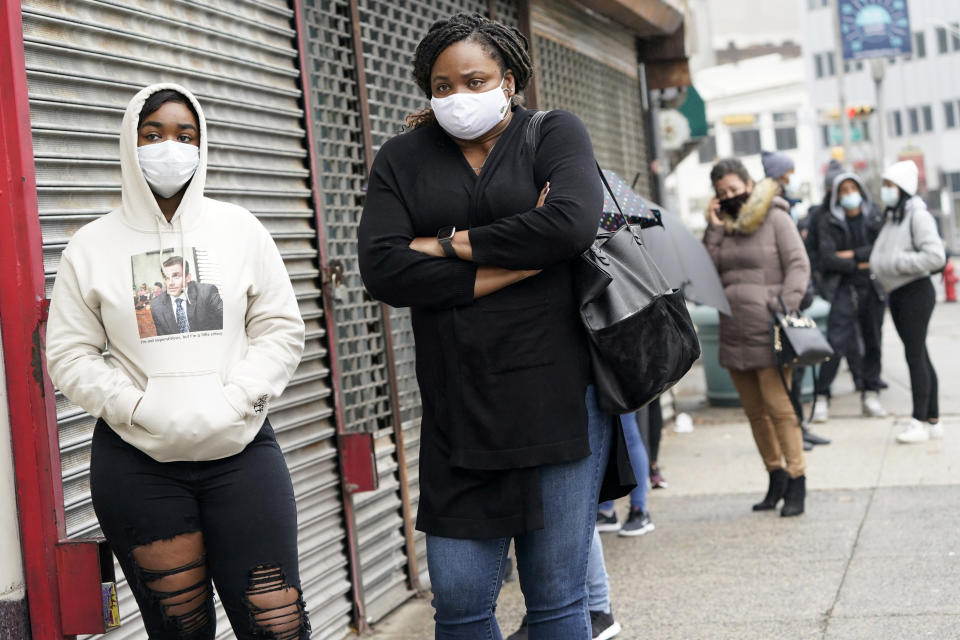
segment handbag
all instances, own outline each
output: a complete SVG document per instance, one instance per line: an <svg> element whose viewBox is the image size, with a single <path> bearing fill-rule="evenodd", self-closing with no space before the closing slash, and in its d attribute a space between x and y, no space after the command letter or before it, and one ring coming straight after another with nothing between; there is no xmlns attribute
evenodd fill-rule
<svg viewBox="0 0 960 640"><path fill-rule="evenodd" d="M818 378L817 366L829 361L834 355L833 349L813 319L799 312L789 313L781 296L777 296L781 311L773 312L772 333L773 348L779 375L784 388L791 400L800 426L804 429L804 420L802 408L791 394L784 373L784 368L788 366L812 367L815 386ZM811 410L811 420L816 406L816 395ZM829 440L819 438L822 444L829 444Z"/></svg>
<svg viewBox="0 0 960 640"><path fill-rule="evenodd" d="M607 413L623 414L638 410L659 396L682 378L700 356L699 341L681 292L671 288L644 246L638 226L629 223L598 164L598 172L624 223L615 231L600 231L593 243L574 263L574 284L581 320L586 330L599 407ZM527 131L527 142L533 151L539 138L538 127L545 112L541 111L530 118Z"/></svg>
<svg viewBox="0 0 960 640"><path fill-rule="evenodd" d="M798 312L789 313L781 296L777 297L781 310L774 313L773 330L773 347L777 364L780 369L786 366L817 366L829 360L835 355L833 349L813 319Z"/></svg>

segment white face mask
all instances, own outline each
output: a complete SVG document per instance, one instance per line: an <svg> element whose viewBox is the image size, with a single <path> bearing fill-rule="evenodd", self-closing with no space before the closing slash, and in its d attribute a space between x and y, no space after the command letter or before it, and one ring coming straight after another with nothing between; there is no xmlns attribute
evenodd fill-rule
<svg viewBox="0 0 960 640"><path fill-rule="evenodd" d="M509 102L503 89L505 78L499 87L482 93L457 93L442 98L432 97L431 106L439 124L449 135L462 140L473 140L486 133L504 119L509 107Z"/></svg>
<svg viewBox="0 0 960 640"><path fill-rule="evenodd" d="M881 199L884 205L888 207L895 207L898 203L900 199L900 193L898 188L894 186L883 186L881 189Z"/></svg>
<svg viewBox="0 0 960 640"><path fill-rule="evenodd" d="M841 196L839 201L842 208L848 211L853 211L860 207L863 201L862 195L858 192L851 192Z"/></svg>
<svg viewBox="0 0 960 640"><path fill-rule="evenodd" d="M165 198L169 198L179 191L193 176L199 164L199 148L192 145L171 140L158 143L144 145L137 148L140 167L148 184L156 195Z"/></svg>

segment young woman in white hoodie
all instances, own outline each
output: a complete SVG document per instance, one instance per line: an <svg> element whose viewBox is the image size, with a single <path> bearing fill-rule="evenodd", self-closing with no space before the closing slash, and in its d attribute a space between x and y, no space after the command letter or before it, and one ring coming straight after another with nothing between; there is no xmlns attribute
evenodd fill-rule
<svg viewBox="0 0 960 640"><path fill-rule="evenodd" d="M938 380L926 346L927 329L937 300L930 275L945 265L945 251L934 220L922 198L917 195L919 172L914 162L908 160L893 164L883 172L882 200L885 206L884 222L870 256L870 270L888 293L892 320L903 343L910 376L913 406L912 416L905 430L896 437L900 443L914 443L942 437L943 428L939 421Z"/></svg>
<svg viewBox="0 0 960 640"><path fill-rule="evenodd" d="M291 283L277 248L266 229L248 210L204 197L208 132L197 98L178 85L160 84L144 88L131 100L123 119L120 135L122 198L120 207L78 231L64 251L53 291L47 336L47 359L52 379L65 396L98 419L93 434L90 475L93 504L103 532L118 559L137 600L147 632L153 640L215 637L212 582L216 587L238 639L271 638L290 640L309 637L309 625L300 590L295 503L290 475L266 415L270 402L281 394L297 366L303 349L304 327ZM164 290L140 305L130 299L131 285L142 281L161 282Z"/></svg>

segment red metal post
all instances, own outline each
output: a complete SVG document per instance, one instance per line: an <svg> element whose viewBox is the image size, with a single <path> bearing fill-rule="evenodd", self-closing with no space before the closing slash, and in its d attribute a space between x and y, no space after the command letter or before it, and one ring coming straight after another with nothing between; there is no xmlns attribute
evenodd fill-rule
<svg viewBox="0 0 960 640"><path fill-rule="evenodd" d="M335 406L334 413L336 422L341 480L341 494L344 511L344 520L347 532L347 544L352 600L357 630L363 634L367 629L359 556L355 515L348 478L349 472L345 454L357 455L358 441L344 433L344 423L339 369L336 357L336 329L332 302L334 282L325 282L322 289L323 305L326 324L332 387ZM320 176L316 156L316 150L307 55L307 40L304 21L302 0L294 0L301 86L304 114L304 124L307 135L308 167L310 172L317 234L317 246L321 269L327 266L324 236L323 201L320 194ZM366 437L366 448L373 457L372 435L360 434ZM371 476L376 481L375 463Z"/></svg>
<svg viewBox="0 0 960 640"><path fill-rule="evenodd" d="M57 542L65 533L54 388L44 366L46 305L41 229L39 223L25 65L20 2L1 2L0 7L0 113L0 311L21 533L32 635L37 639L62 640L60 596L57 575Z"/></svg>

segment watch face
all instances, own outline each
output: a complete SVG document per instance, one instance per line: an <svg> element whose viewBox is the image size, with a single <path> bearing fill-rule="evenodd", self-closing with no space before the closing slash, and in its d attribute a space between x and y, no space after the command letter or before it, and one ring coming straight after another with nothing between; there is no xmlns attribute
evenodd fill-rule
<svg viewBox="0 0 960 640"><path fill-rule="evenodd" d="M453 226L448 226L440 229L437 236L438 240L447 240L452 239L457 229Z"/></svg>

